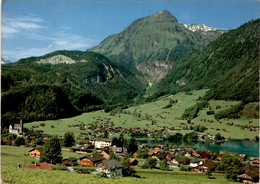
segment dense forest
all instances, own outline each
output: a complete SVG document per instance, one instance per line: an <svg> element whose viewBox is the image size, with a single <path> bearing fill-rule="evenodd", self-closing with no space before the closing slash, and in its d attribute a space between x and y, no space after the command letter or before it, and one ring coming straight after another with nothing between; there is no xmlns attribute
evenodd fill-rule
<svg viewBox="0 0 260 184"><path fill-rule="evenodd" d="M211 89L207 95L207 99L240 100L246 103L251 102L258 101L258 88L259 84L258 80L259 58L259 41L260 19L257 20L251 21L243 25L237 29L232 30L222 35L215 41L210 44L204 49L195 49L191 51L179 60L173 67L171 72L160 82L152 87L149 92L150 96L149 99L155 99L166 94L173 94L182 91L188 91L194 89L199 89L206 88Z"/></svg>
<svg viewBox="0 0 260 184"><path fill-rule="evenodd" d="M125 106L133 102L134 98L144 93L145 89L143 84L134 76L136 75L124 67L114 63L102 55L93 52L69 51L57 51L41 57L34 57L22 59L15 63L2 66L2 125L7 125L20 119L27 121L49 119L53 119L75 115L82 112L106 108L111 109L117 106ZM42 63L38 63L50 57L62 55L71 59L76 62L72 64L58 63L60 64Z"/></svg>

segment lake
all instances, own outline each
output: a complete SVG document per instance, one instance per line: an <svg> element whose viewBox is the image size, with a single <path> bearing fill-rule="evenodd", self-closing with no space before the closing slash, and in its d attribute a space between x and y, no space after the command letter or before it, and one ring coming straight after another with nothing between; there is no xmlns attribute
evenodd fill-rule
<svg viewBox="0 0 260 184"><path fill-rule="evenodd" d="M166 141L144 140L138 140L139 143L145 143L149 145L150 146L161 144L163 144L163 145L168 143L173 144L180 146L191 146L195 148L197 148L197 150L209 150L217 152L222 151L228 151L242 154L246 154L248 156L259 157L259 142L255 141L241 140L230 140L223 143L203 142L197 141L199 142L188 142L180 141L176 142L172 141Z"/></svg>

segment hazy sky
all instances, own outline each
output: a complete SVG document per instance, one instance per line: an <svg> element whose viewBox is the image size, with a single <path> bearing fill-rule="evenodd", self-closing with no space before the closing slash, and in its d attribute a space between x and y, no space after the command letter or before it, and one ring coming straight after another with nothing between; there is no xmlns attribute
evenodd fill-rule
<svg viewBox="0 0 260 184"><path fill-rule="evenodd" d="M215 28L236 28L250 20L259 18L259 1L255 0L2 0L2 57L7 60L16 61L21 58L32 56L39 56L57 50L80 50L84 51L92 47L97 45L109 35L119 33L135 20L162 10L168 10L176 17L179 22L187 24L194 23L202 23Z"/></svg>

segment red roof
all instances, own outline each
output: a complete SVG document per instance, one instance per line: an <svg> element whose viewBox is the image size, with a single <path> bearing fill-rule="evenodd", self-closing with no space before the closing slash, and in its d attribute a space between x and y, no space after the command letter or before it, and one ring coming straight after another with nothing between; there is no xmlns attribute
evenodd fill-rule
<svg viewBox="0 0 260 184"><path fill-rule="evenodd" d="M34 164L33 165L23 166L23 168L30 169L38 169L49 170L53 170L51 166L50 166L45 162L42 163Z"/></svg>

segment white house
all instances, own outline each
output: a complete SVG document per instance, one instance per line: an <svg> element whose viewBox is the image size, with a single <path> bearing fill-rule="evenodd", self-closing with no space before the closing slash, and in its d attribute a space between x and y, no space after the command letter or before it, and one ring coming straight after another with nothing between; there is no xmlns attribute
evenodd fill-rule
<svg viewBox="0 0 260 184"><path fill-rule="evenodd" d="M195 167L199 166L203 164L203 161L196 159L191 159L190 164L191 167Z"/></svg>
<svg viewBox="0 0 260 184"><path fill-rule="evenodd" d="M96 138L98 139L94 139L90 141L95 148L103 148L108 147L112 145L112 139L106 138Z"/></svg>
<svg viewBox="0 0 260 184"><path fill-rule="evenodd" d="M98 172L102 172L106 173L108 177L122 176L122 173L123 165L116 160L103 160L102 163L98 164L96 169Z"/></svg>
<svg viewBox="0 0 260 184"><path fill-rule="evenodd" d="M10 124L9 129L9 133L16 134L18 136L22 136L23 134L22 129L23 131L23 125L22 120L20 120L20 124Z"/></svg>

